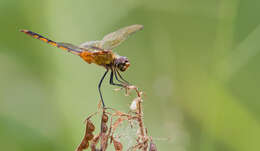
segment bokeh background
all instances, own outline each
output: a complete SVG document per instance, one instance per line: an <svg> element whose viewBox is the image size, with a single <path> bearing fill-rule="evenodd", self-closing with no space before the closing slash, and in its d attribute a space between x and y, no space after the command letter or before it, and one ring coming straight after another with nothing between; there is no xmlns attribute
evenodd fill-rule
<svg viewBox="0 0 260 151"><path fill-rule="evenodd" d="M75 149L83 137L84 129L83 122L87 115L97 110L99 97L97 89L97 85L104 72L103 68L88 64L79 58L21 33L19 29L29 29L54 40L79 44L86 41L100 39L106 34L128 25L135 24L144 24L144 30L135 34L114 50L121 55L126 56L131 60L131 67L124 74L125 78L139 87L146 93L144 108L145 123L159 150L164 151L253 151L260 150L260 105L259 100L260 70L259 72L260 58L260 1L218 0L112 0L46 0L42 1L34 0L0 0L1 33L0 38L0 150L21 151L70 151ZM124 96L122 92L113 92L114 87L109 85L107 78L103 86L103 92L106 103L110 106L122 110L127 110L131 99Z"/></svg>

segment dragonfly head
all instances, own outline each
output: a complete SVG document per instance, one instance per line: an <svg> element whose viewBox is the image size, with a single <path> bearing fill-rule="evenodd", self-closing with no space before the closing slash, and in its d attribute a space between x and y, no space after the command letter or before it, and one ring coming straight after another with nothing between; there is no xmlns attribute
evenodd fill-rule
<svg viewBox="0 0 260 151"><path fill-rule="evenodd" d="M121 71L123 72L124 71L130 66L130 63L127 57L120 56L115 59L115 64L116 68L117 68Z"/></svg>

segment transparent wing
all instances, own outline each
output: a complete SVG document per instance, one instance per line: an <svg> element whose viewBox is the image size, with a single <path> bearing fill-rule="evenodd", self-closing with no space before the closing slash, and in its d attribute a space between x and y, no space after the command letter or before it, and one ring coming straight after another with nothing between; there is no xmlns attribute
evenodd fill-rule
<svg viewBox="0 0 260 151"><path fill-rule="evenodd" d="M58 45L63 46L67 48L70 48L76 50L81 51L81 48L72 44L68 43L61 42L57 42Z"/></svg>
<svg viewBox="0 0 260 151"><path fill-rule="evenodd" d="M101 41L92 41L86 42L80 45L80 47L86 48L90 48L100 50L111 50L119 45L124 41L131 35L136 32L142 29L143 29L143 25L141 25L135 24L137 25L133 25L122 28L105 36L104 37Z"/></svg>
<svg viewBox="0 0 260 151"><path fill-rule="evenodd" d="M73 50L75 52L79 53L83 50L81 48L72 44L68 43L61 42L57 42L57 44L61 49L62 47L69 50Z"/></svg>
<svg viewBox="0 0 260 151"><path fill-rule="evenodd" d="M101 42L101 46L103 49L107 49L110 50L116 47L122 43L124 41L131 35L136 32L142 29L143 29L143 25L139 25L135 24L137 25L133 25L122 28L105 36L102 40Z"/></svg>
<svg viewBox="0 0 260 151"><path fill-rule="evenodd" d="M91 49L89 50L93 49L96 50L94 49L99 50L103 50L102 46L101 48L101 43L103 42L100 41L90 41L83 43L78 47L84 48Z"/></svg>

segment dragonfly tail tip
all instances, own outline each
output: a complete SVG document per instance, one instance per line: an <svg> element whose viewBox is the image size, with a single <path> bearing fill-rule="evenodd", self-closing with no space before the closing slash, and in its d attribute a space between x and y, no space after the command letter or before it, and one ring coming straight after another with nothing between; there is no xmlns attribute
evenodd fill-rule
<svg viewBox="0 0 260 151"><path fill-rule="evenodd" d="M24 32L24 33L28 32L28 30L22 29L21 28L20 32Z"/></svg>

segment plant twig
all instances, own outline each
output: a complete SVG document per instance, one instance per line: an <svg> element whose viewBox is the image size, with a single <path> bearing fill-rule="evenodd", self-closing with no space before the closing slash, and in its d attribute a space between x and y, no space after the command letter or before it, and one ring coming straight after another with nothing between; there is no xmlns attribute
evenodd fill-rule
<svg viewBox="0 0 260 151"><path fill-rule="evenodd" d="M125 121L131 126L129 128L137 127L137 130L135 134L135 138L136 144L129 147L125 150L132 151L140 150L143 151L157 151L156 145L152 142L152 137L147 135L147 130L144 125L143 118L144 120L143 114L143 110L142 105L143 101L142 96L143 93L135 86L125 86L126 96L128 96L133 89L135 91L137 96L132 102L130 106L130 110L128 113L124 112L111 108L107 108L102 110L100 132L94 136L92 133L94 131L95 127L90 120L94 115L98 115L99 111L91 114L86 120L86 130L85 135L81 143L78 147L76 151L82 151L88 148L90 143L90 147L91 151L106 151L110 143L114 147L115 151L122 151L124 147L119 138L124 135L120 134L116 137L115 133L121 124L122 125ZM100 144L100 148L97 147L98 143ZM108 126L109 123L109 128Z"/></svg>

